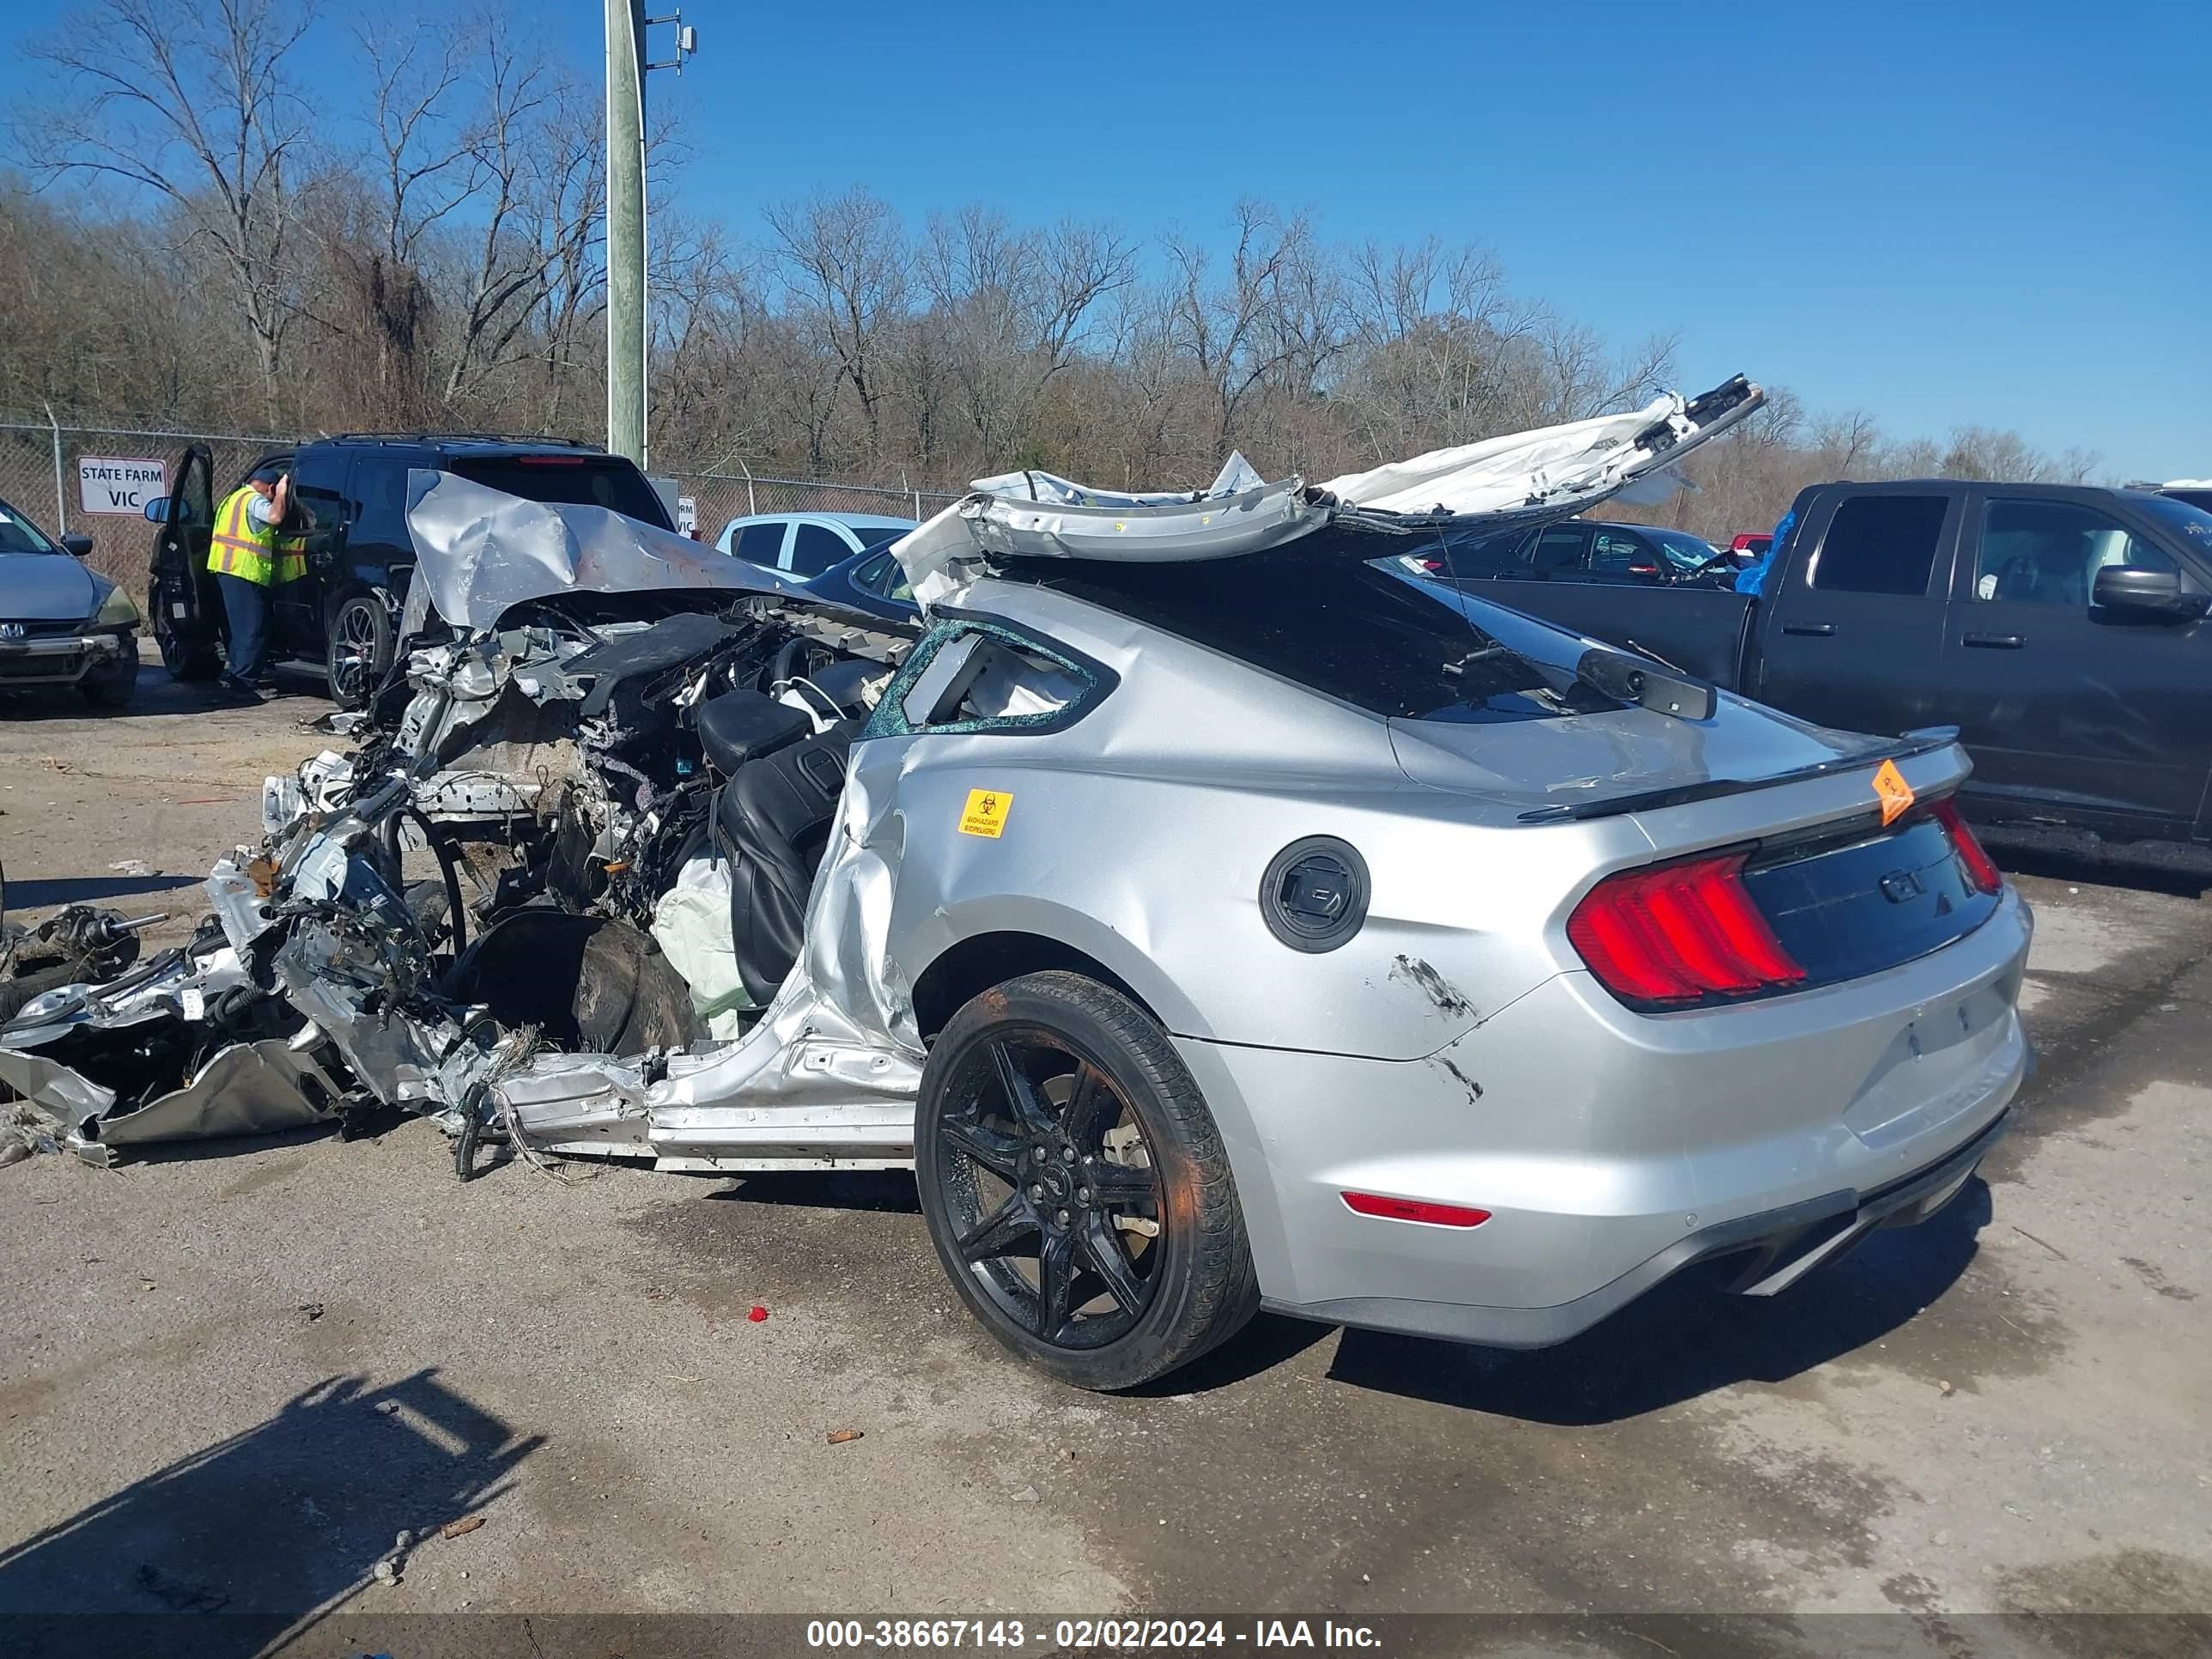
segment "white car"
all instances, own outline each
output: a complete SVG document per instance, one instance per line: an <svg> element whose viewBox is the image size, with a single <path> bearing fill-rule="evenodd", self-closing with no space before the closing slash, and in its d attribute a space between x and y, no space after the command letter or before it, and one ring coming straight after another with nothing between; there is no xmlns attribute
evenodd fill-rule
<svg viewBox="0 0 2212 1659"><path fill-rule="evenodd" d="M884 546L917 527L913 518L860 514L796 513L754 515L732 519L724 527L715 543L720 551L765 568L783 572L802 580L811 579L862 552Z"/></svg>

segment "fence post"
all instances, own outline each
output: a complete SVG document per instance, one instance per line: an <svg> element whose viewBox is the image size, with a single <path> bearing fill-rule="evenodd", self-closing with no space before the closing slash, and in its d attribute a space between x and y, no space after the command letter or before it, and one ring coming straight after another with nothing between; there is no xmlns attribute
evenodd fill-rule
<svg viewBox="0 0 2212 1659"><path fill-rule="evenodd" d="M739 458L741 468L746 476L748 502L747 514L750 517L757 514L757 510L755 498L754 483L749 465L743 458Z"/></svg>
<svg viewBox="0 0 2212 1659"><path fill-rule="evenodd" d="M64 479L63 445L60 429L49 404L46 407L52 434L52 457L57 506L57 534L67 534L66 495Z"/></svg>

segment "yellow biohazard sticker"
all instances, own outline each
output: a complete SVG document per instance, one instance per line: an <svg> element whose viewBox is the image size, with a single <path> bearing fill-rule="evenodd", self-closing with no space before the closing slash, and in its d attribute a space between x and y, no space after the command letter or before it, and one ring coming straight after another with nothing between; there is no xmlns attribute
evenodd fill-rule
<svg viewBox="0 0 2212 1659"><path fill-rule="evenodd" d="M981 789L975 789L969 792L958 825L959 833L995 839L1000 836L1013 799L1009 792Z"/></svg>
<svg viewBox="0 0 2212 1659"><path fill-rule="evenodd" d="M1887 827L1912 805L1916 797L1893 760L1885 760L1873 778L1873 790L1881 804L1882 823Z"/></svg>

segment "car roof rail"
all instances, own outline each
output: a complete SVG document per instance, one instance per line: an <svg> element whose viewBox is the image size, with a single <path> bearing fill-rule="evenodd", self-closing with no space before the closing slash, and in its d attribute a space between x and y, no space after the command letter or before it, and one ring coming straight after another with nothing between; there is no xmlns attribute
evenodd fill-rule
<svg viewBox="0 0 2212 1659"><path fill-rule="evenodd" d="M599 450L599 446L588 441L560 436L525 435L488 432L349 432L327 434L305 442L417 444L434 446L455 443L489 444L527 447Z"/></svg>

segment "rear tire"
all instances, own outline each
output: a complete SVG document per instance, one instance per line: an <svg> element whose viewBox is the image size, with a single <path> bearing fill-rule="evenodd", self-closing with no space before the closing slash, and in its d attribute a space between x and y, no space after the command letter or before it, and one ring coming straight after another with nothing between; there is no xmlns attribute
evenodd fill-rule
<svg viewBox="0 0 2212 1659"><path fill-rule="evenodd" d="M392 662L395 635L391 617L382 601L372 595L357 593L345 599L331 615L327 631L326 678L331 696L342 708L358 708L364 705L381 683Z"/></svg>
<svg viewBox="0 0 2212 1659"><path fill-rule="evenodd" d="M1183 1366L1236 1334L1258 1309L1257 1282L1224 1146L1197 1085L1159 1025L1121 993L1073 973L1054 971L1018 977L974 998L952 1018L930 1053L917 1103L915 1157L921 1207L941 1263L967 1306L1004 1346L1061 1382L1093 1391L1133 1389Z"/></svg>

